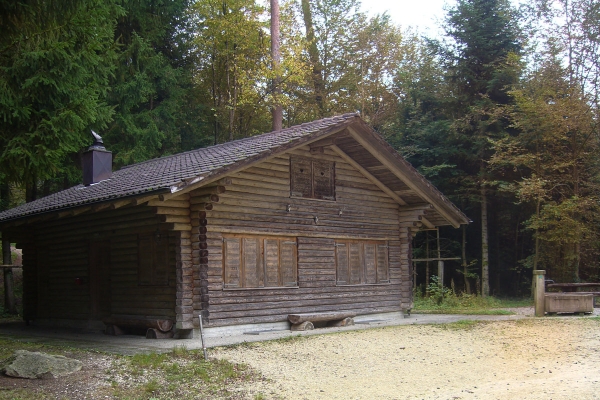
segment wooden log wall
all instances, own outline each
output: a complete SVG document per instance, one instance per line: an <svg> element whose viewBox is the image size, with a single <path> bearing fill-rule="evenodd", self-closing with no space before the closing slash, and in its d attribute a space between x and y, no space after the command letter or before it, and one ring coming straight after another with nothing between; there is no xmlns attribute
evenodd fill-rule
<svg viewBox="0 0 600 400"><path fill-rule="evenodd" d="M210 199L204 194L191 192L192 211L204 211L207 223L205 241L193 239L193 248L203 246L207 252L206 276L203 262L194 267L201 275L195 275L194 300L195 324L201 309L208 317L207 326L217 326L250 323L285 321L288 314L325 311L354 311L360 314L399 311L412 295L406 238L400 233L399 216L399 205L353 167L328 148L319 154L312 154L307 146L290 154L335 162L336 201L325 201L290 197L290 155L276 157L230 176L231 184L215 197ZM223 237L231 234L270 235L298 238L298 288L223 289ZM388 241L390 284L336 286L335 239L367 239Z"/></svg>
<svg viewBox="0 0 600 400"><path fill-rule="evenodd" d="M23 226L9 234L23 242L24 300L24 318L30 320L47 319L90 320L91 307L89 247L95 242L107 243L110 250L110 288L100 287L102 301L106 302L95 307L101 314L175 317L176 305L176 283L175 268L168 268L168 286L140 285L138 279L138 234L154 234L158 228L168 243L168 265L176 266L176 258L189 263L191 272L191 245L187 256L183 256L181 241L177 233L172 231L173 224L164 224L154 208L141 205L96 212L90 212L73 217L67 217L38 223L33 227ZM98 315L100 319L111 315Z"/></svg>
<svg viewBox="0 0 600 400"><path fill-rule="evenodd" d="M175 310L176 314L176 329L193 329L193 279L192 256L192 250L191 231L182 231L178 233L178 244L175 249L176 271L176 306Z"/></svg>
<svg viewBox="0 0 600 400"><path fill-rule="evenodd" d="M36 313L38 301L37 282L37 268L23 268L23 318L25 321L29 321L36 317ZM18 243L21 247L23 251L23 258L22 262L24 266L37 266L37 254L35 246L33 242L28 241L26 242Z"/></svg>

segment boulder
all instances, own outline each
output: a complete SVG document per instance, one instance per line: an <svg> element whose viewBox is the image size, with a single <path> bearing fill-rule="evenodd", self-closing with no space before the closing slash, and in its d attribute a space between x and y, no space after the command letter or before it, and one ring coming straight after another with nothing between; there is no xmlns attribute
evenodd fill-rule
<svg viewBox="0 0 600 400"><path fill-rule="evenodd" d="M78 360L72 359L62 356L53 355L37 352L31 352L24 350L18 350L8 359L2 364L2 372L9 376L22 378L37 379L47 377L58 377L70 374L80 370L83 364Z"/></svg>

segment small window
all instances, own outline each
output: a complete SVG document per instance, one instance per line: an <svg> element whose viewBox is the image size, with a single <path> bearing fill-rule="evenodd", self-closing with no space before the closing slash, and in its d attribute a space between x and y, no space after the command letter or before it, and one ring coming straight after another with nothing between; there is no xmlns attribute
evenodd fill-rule
<svg viewBox="0 0 600 400"><path fill-rule="evenodd" d="M335 163L330 161L316 160L299 157L291 157L290 161L291 171L291 184L290 193L291 197L297 197L327 200L335 200Z"/></svg>
<svg viewBox="0 0 600 400"><path fill-rule="evenodd" d="M336 259L337 285L344 285L375 284L389 283L388 246L386 242L370 241L336 241Z"/></svg>
<svg viewBox="0 0 600 400"><path fill-rule="evenodd" d="M138 235L138 281L139 285L168 286L168 237L165 231L159 234Z"/></svg>
<svg viewBox="0 0 600 400"><path fill-rule="evenodd" d="M246 288L297 287L297 250L296 239L286 238L251 236L244 237L225 237L223 249L224 289Z"/></svg>

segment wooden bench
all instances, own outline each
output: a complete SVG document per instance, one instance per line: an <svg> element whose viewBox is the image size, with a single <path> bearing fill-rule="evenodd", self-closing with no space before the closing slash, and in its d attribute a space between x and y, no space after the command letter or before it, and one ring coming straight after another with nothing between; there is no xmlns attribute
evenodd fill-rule
<svg viewBox="0 0 600 400"><path fill-rule="evenodd" d="M347 312L321 312L319 313L313 313L291 314L288 315L288 320L292 323L291 330L294 331L314 330L314 324L318 322L325 322L327 326L338 327L354 325L354 318L357 313Z"/></svg>
<svg viewBox="0 0 600 400"><path fill-rule="evenodd" d="M550 283L546 284L546 288L551 289L553 288L561 290L563 292L571 292L584 293L582 292L578 292L578 289L583 288L600 288L600 283L593 283L585 282L583 283ZM600 293L596 291L586 292L587 293Z"/></svg>
<svg viewBox="0 0 600 400"><path fill-rule="evenodd" d="M174 321L168 317L160 316L119 315L112 315L111 317L103 319L103 323L106 325L106 329L105 333L111 335L122 335L131 330L146 330L146 337L154 339L159 338L168 338L173 337L173 329Z"/></svg>

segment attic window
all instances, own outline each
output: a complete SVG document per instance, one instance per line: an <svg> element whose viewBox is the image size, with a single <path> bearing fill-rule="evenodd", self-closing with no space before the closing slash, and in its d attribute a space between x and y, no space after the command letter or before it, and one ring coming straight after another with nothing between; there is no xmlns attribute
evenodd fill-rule
<svg viewBox="0 0 600 400"><path fill-rule="evenodd" d="M300 157L291 157L290 162L290 183L291 181L290 194L291 197L296 197L325 200L335 200L335 163L331 161L312 159Z"/></svg>

